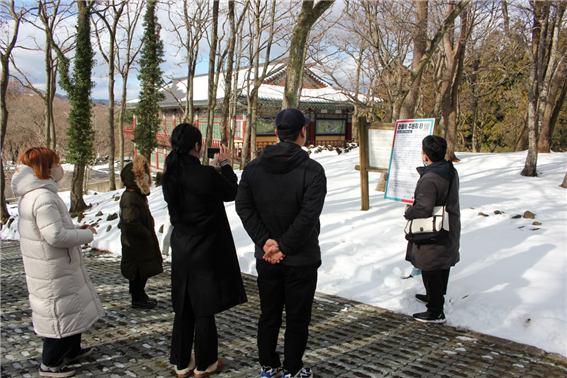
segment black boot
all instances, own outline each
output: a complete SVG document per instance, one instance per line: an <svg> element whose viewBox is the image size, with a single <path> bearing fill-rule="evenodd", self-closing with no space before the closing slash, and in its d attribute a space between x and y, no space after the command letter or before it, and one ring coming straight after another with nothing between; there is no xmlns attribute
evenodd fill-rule
<svg viewBox="0 0 567 378"><path fill-rule="evenodd" d="M132 308L143 309L151 309L156 307L157 305L157 303L152 301L147 300L144 298L143 300L137 301L132 300Z"/></svg>

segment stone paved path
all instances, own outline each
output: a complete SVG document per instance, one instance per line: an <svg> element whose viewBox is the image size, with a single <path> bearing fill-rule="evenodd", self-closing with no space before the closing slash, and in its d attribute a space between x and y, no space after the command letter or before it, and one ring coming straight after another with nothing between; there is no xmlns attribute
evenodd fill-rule
<svg viewBox="0 0 567 378"><path fill-rule="evenodd" d="M317 293L308 348L304 360L305 364L313 368L316 377L567 377L567 359L557 355L545 353L537 349L442 325L421 324L406 316L344 299ZM106 310L106 316L83 335L83 344L97 349L84 363L74 365L78 377L175 377L168 360L173 314L170 302L170 264L165 264L165 273L148 281L148 294L159 298L159 305L153 310L134 310L130 308L126 281L120 274L118 261L114 258L91 254L85 254L85 263ZM33 331L21 258L18 243L1 242L1 377L37 377L41 359L42 339L36 336ZM219 353L226 361L225 371L212 377L259 377L255 342L256 322L258 317L259 301L254 277L245 275L244 280L249 302L217 316L219 339Z"/></svg>

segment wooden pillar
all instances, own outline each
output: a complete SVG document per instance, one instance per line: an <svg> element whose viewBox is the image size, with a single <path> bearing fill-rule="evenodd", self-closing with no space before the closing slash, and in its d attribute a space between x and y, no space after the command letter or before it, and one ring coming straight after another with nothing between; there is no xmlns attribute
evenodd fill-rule
<svg viewBox="0 0 567 378"><path fill-rule="evenodd" d="M357 120L353 119L353 123L358 123L357 127L359 131L359 152L360 160L361 194L361 210L365 211L369 209L369 177L367 168L368 166L368 142L367 137L368 137L366 125L367 125L366 117L358 117Z"/></svg>
<svg viewBox="0 0 567 378"><path fill-rule="evenodd" d="M349 140L352 139L352 124L353 120L351 115L349 115L347 111L345 110L344 114L345 124L345 140Z"/></svg>
<svg viewBox="0 0 567 378"><path fill-rule="evenodd" d="M309 140L314 141L316 140L316 128L317 110L315 109L314 108L311 114L310 112L310 117L311 121L310 125L309 132L310 135L308 136Z"/></svg>

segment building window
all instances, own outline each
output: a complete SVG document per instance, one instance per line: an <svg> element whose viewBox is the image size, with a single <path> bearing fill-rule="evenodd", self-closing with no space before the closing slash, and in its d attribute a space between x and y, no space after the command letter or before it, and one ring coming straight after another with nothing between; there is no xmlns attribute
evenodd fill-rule
<svg viewBox="0 0 567 378"><path fill-rule="evenodd" d="M171 135L173 130L173 126L174 118L173 116L170 116L166 118L166 131L168 135Z"/></svg>

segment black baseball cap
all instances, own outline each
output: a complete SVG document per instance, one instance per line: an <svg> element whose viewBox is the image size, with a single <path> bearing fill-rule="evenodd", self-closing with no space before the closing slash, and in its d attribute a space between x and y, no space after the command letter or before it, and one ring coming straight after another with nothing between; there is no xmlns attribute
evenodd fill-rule
<svg viewBox="0 0 567 378"><path fill-rule="evenodd" d="M280 111L276 117L275 121L275 125L279 136L283 136L292 135L300 131L303 127L312 121L299 110L294 108L287 108Z"/></svg>

